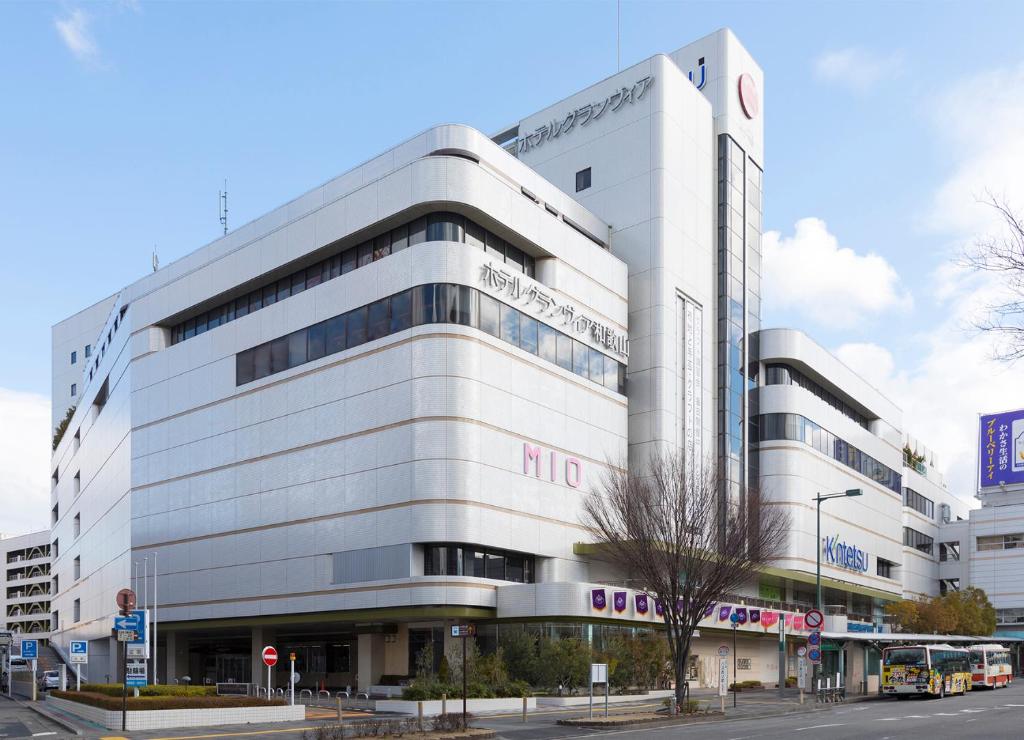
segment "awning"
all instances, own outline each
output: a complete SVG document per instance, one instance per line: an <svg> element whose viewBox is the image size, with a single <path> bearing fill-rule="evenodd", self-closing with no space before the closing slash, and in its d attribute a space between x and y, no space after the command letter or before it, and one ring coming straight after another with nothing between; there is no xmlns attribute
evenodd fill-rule
<svg viewBox="0 0 1024 740"><path fill-rule="evenodd" d="M1024 638L1003 637L999 635L977 636L901 633L834 632L822 632L822 638L838 642L889 643L1013 643L1024 642Z"/></svg>

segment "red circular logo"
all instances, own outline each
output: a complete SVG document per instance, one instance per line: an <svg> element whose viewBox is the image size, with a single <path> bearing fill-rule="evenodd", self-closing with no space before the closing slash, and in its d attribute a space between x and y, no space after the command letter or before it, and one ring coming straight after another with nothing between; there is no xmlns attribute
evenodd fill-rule
<svg viewBox="0 0 1024 740"><path fill-rule="evenodd" d="M267 646L262 651L262 659L265 665L270 666L274 666L278 661L278 654L276 648L272 646Z"/></svg>
<svg viewBox="0 0 1024 740"><path fill-rule="evenodd" d="M745 114L749 119L753 119L759 112L759 101L757 87L751 75L745 73L739 76L738 89L741 105Z"/></svg>

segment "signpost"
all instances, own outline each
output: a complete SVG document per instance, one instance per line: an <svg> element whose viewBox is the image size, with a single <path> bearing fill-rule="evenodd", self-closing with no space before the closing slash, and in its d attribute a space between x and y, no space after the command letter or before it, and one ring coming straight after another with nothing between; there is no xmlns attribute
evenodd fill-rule
<svg viewBox="0 0 1024 740"><path fill-rule="evenodd" d="M294 707L294 701L295 685L297 681L295 670L296 653L291 652L289 657L290 661L290 670L289 674L290 688L290 704Z"/></svg>
<svg viewBox="0 0 1024 740"><path fill-rule="evenodd" d="M127 663L126 676L126 685L133 688L143 687L147 685L147 663L143 660L133 660Z"/></svg>
<svg viewBox="0 0 1024 740"><path fill-rule="evenodd" d="M122 640L122 633L132 633L126 637L132 636L138 637L137 631L138 621L133 615L137 601L135 592L130 589L120 589L115 598L115 602L121 613L121 617L115 617L114 628L117 632L119 643L123 642L122 654L122 674L124 678L122 685L122 732L126 730L128 670L128 650L127 645L130 640Z"/></svg>
<svg viewBox="0 0 1024 740"><path fill-rule="evenodd" d="M729 675L727 655L719 658L719 689L718 693L720 698L721 710L724 715L725 709L725 698L728 692ZM721 647L719 654L721 657Z"/></svg>
<svg viewBox="0 0 1024 740"><path fill-rule="evenodd" d="M739 616L734 610L730 616L730 620L732 624L733 634L733 679L734 683L738 684L737 643L736 640L739 620ZM733 689L733 706L736 707L738 685Z"/></svg>
<svg viewBox="0 0 1024 740"><path fill-rule="evenodd" d="M798 649L798 667L797 682L801 705L804 701L804 696L807 680L807 661L803 654L799 651L807 651L802 647Z"/></svg>
<svg viewBox="0 0 1024 740"><path fill-rule="evenodd" d="M467 703L467 655L466 638L475 636L476 630L475 625L469 624L464 625L452 625L451 630L451 637L462 638L462 666L463 692L462 727L466 729Z"/></svg>
<svg viewBox="0 0 1024 740"><path fill-rule="evenodd" d="M88 664L88 641L70 641L70 661L72 665ZM81 679L81 669L76 667L76 691L80 691Z"/></svg>
<svg viewBox="0 0 1024 740"><path fill-rule="evenodd" d="M822 612L816 609L812 609L804 615L804 623L807 628L812 631L818 631L822 628L824 621L824 616Z"/></svg>
<svg viewBox="0 0 1024 740"><path fill-rule="evenodd" d="M35 639L23 639L21 643L21 657L25 659L32 659L32 679L34 685L36 680L38 652L38 641ZM33 690L33 698L36 696ZM10 675L8 680L10 681Z"/></svg>
<svg viewBox="0 0 1024 740"><path fill-rule="evenodd" d="M267 668L267 694L268 702L271 698L271 693L272 675L271 671L272 667L276 665L278 661L278 654L276 648L272 646L265 646L262 651L262 659Z"/></svg>
<svg viewBox="0 0 1024 740"><path fill-rule="evenodd" d="M590 718L593 718L593 709L594 685L603 683L605 687L605 717L608 717L609 705L609 691L608 668L607 664L595 663L591 664L589 688L590 701L589 706Z"/></svg>
<svg viewBox="0 0 1024 740"><path fill-rule="evenodd" d="M779 639L778 648L779 652L778 659L778 684L779 688L778 693L781 699L784 695L784 691L787 675L787 666L785 618L779 619Z"/></svg>

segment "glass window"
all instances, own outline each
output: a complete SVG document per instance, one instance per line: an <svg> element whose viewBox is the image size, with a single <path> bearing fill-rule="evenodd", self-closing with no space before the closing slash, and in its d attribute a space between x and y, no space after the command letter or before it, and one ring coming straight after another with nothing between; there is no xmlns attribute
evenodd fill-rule
<svg viewBox="0 0 1024 740"><path fill-rule="evenodd" d="M276 284L271 284L263 288L262 305L265 307L276 303L277 299L277 293Z"/></svg>
<svg viewBox="0 0 1024 740"><path fill-rule="evenodd" d="M538 321L524 314L520 314L520 345L522 349L533 354L538 354Z"/></svg>
<svg viewBox="0 0 1024 740"><path fill-rule="evenodd" d="M341 271L343 275L357 269L357 259L358 249L354 246L341 254Z"/></svg>
<svg viewBox="0 0 1024 740"><path fill-rule="evenodd" d="M490 256L494 257L504 262L505 248L505 242L501 238L490 232L486 232L486 253Z"/></svg>
<svg viewBox="0 0 1024 740"><path fill-rule="evenodd" d="M77 351L71 351L70 356L70 363L72 364L76 364L77 360Z"/></svg>
<svg viewBox="0 0 1024 740"><path fill-rule="evenodd" d="M291 296L291 281L290 277L286 277L277 281L276 288L276 300L279 302Z"/></svg>
<svg viewBox="0 0 1024 740"><path fill-rule="evenodd" d="M307 289L312 288L319 284L325 279L324 272L324 266L329 265L329 261L320 263L307 269L305 285Z"/></svg>
<svg viewBox="0 0 1024 740"><path fill-rule="evenodd" d="M408 225L403 225L391 231L390 235L391 241L391 252L394 253L402 250L408 247L409 243L408 234Z"/></svg>
<svg viewBox="0 0 1024 740"><path fill-rule="evenodd" d="M332 354L343 351L346 347L346 319L345 315L340 315L323 322L325 329L325 354Z"/></svg>
<svg viewBox="0 0 1024 740"><path fill-rule="evenodd" d="M589 378L595 382L603 385L604 379L604 355L591 347L589 350Z"/></svg>
<svg viewBox="0 0 1024 740"><path fill-rule="evenodd" d="M479 294L479 329L493 336L500 336L499 302L484 293Z"/></svg>
<svg viewBox="0 0 1024 740"><path fill-rule="evenodd" d="M572 371L573 367L573 340L569 337L557 331L557 364L564 369Z"/></svg>
<svg viewBox="0 0 1024 740"><path fill-rule="evenodd" d="M508 555L505 559L505 580L520 583L526 582L525 577L525 560L522 556Z"/></svg>
<svg viewBox="0 0 1024 740"><path fill-rule="evenodd" d="M236 318L241 318L247 315L249 311L249 300L248 296L244 296L234 301L234 313Z"/></svg>
<svg viewBox="0 0 1024 740"><path fill-rule="evenodd" d="M77 394L77 384L73 383L71 385L70 391L70 395L72 396L76 396Z"/></svg>
<svg viewBox="0 0 1024 740"><path fill-rule="evenodd" d="M91 345L88 344L85 346L85 350L84 355L86 359L90 358L92 354L92 350Z"/></svg>
<svg viewBox="0 0 1024 740"><path fill-rule="evenodd" d="M428 216L426 241L446 241L459 242L463 241L463 230L464 220L462 216L452 213L439 213Z"/></svg>
<svg viewBox="0 0 1024 740"><path fill-rule="evenodd" d="M248 297L249 301L249 312L251 313L259 310L263 307L262 296L262 290L258 289L251 292Z"/></svg>
<svg viewBox="0 0 1024 740"><path fill-rule="evenodd" d="M291 275L291 288L290 295L295 295L306 290L306 270L301 270Z"/></svg>
<svg viewBox="0 0 1024 740"><path fill-rule="evenodd" d="M589 167L576 173L575 181L576 188L576 192L580 192L591 187L591 168Z"/></svg>
<svg viewBox="0 0 1024 740"><path fill-rule="evenodd" d="M307 361L307 330L303 329L292 333L288 335L288 367L294 367L303 364Z"/></svg>
<svg viewBox="0 0 1024 740"><path fill-rule="evenodd" d="M361 307L346 314L346 322L347 339L346 346L349 348L359 346L367 341L367 307Z"/></svg>
<svg viewBox="0 0 1024 740"><path fill-rule="evenodd" d="M508 243L506 247L506 264L510 266L513 270L520 272L524 272L524 255L522 251Z"/></svg>
<svg viewBox="0 0 1024 740"><path fill-rule="evenodd" d="M603 358L604 366L604 383L605 387L611 390L617 390L618 386L618 362L604 354Z"/></svg>
<svg viewBox="0 0 1024 740"><path fill-rule="evenodd" d="M477 248L484 249L486 242L486 231L480 226L467 219L466 224L466 243Z"/></svg>
<svg viewBox="0 0 1024 740"><path fill-rule="evenodd" d="M543 323L538 322L539 352L540 356L545 360L552 363L557 363L557 359L556 340L558 333L555 329Z"/></svg>
<svg viewBox="0 0 1024 740"><path fill-rule="evenodd" d="M254 378L254 353L252 349L238 353L236 356L236 385L240 385L251 382Z"/></svg>
<svg viewBox="0 0 1024 740"><path fill-rule="evenodd" d="M434 323L439 320L437 316L435 294L437 286L433 284L427 284L415 287L413 290L413 321L414 325L420 325Z"/></svg>
<svg viewBox="0 0 1024 740"><path fill-rule="evenodd" d="M308 328L308 360L311 361L321 358L327 354L326 347L326 338L327 334L326 327L326 322L321 322Z"/></svg>
<svg viewBox="0 0 1024 740"><path fill-rule="evenodd" d="M504 580L505 574L505 559L504 555L495 553L488 553L486 556L486 564L485 577L491 579Z"/></svg>
<svg viewBox="0 0 1024 740"><path fill-rule="evenodd" d="M519 312L515 309L502 303L500 306L500 322L501 320L500 335L501 339L517 346L519 345Z"/></svg>
<svg viewBox="0 0 1024 740"><path fill-rule="evenodd" d="M426 241L426 231L427 221L426 217L422 217L413 221L409 227L409 246L414 245Z"/></svg>
<svg viewBox="0 0 1024 740"><path fill-rule="evenodd" d="M477 291L467 286L457 285L459 286L450 286L450 289L455 289L457 293L457 299L454 312L449 314L449 320L455 323L466 326L476 326L477 322L477 316L476 301Z"/></svg>
<svg viewBox="0 0 1024 740"><path fill-rule="evenodd" d="M271 359L270 370L271 374L277 373L288 369L288 351L289 347L288 336L284 336L274 340L270 344Z"/></svg>
<svg viewBox="0 0 1024 740"><path fill-rule="evenodd" d="M373 340L386 336L389 332L390 327L389 310L389 299L386 298L370 304L368 308L368 314L367 335L369 340Z"/></svg>
<svg viewBox="0 0 1024 740"><path fill-rule="evenodd" d="M271 372L271 359L270 344L268 343L253 348L253 379L259 379L268 376Z"/></svg>
<svg viewBox="0 0 1024 740"><path fill-rule="evenodd" d="M411 289L397 294L391 297L390 314L390 333L396 333L408 328L412 325L412 306Z"/></svg>
<svg viewBox="0 0 1024 740"><path fill-rule="evenodd" d="M341 269L342 255L336 255L330 259L329 274L329 278L324 279L333 279L337 277L341 274Z"/></svg>
<svg viewBox="0 0 1024 740"><path fill-rule="evenodd" d="M195 319L195 333L197 336L206 332L208 325L207 323L208 319L207 314L203 313ZM105 349L105 345L101 350ZM98 364L98 358L97 360L97 366Z"/></svg>
<svg viewBox="0 0 1024 740"><path fill-rule="evenodd" d="M363 267L371 263L373 259L373 245L372 241L368 241L361 244L357 248L357 267Z"/></svg>
<svg viewBox="0 0 1024 740"><path fill-rule="evenodd" d="M374 243L373 260L375 261L391 254L391 248L390 233L386 233L375 238Z"/></svg>
<svg viewBox="0 0 1024 740"><path fill-rule="evenodd" d="M474 550L467 548L463 548L463 574L467 576L486 578L485 561L485 555L483 552Z"/></svg>
<svg viewBox="0 0 1024 740"><path fill-rule="evenodd" d="M573 372L584 377L589 377L589 348L578 340L573 340Z"/></svg>

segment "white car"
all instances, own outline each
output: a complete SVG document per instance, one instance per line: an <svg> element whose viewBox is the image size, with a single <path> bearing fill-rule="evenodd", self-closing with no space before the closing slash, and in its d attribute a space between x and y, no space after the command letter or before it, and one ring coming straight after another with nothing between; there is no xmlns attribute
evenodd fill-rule
<svg viewBox="0 0 1024 740"><path fill-rule="evenodd" d="M60 675L59 671L53 670L49 670L43 672L39 679L39 687L41 690L56 689L60 689Z"/></svg>

